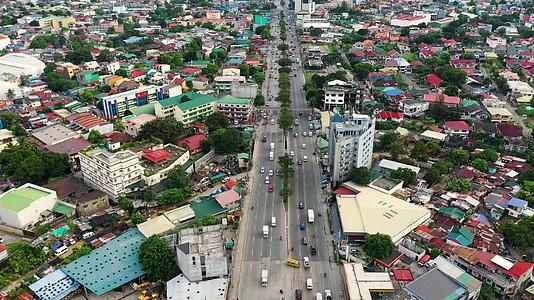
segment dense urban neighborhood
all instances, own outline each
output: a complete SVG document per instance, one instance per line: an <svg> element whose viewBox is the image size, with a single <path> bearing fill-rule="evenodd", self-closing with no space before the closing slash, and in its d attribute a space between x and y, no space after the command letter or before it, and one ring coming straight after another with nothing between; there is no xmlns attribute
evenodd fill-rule
<svg viewBox="0 0 534 300"><path fill-rule="evenodd" d="M513 0L423 0L419 1L343 0L113 0L0 0L0 300L124 299L133 300L345 299L350 300L391 299L450 300L534 299L534 2Z"/></svg>

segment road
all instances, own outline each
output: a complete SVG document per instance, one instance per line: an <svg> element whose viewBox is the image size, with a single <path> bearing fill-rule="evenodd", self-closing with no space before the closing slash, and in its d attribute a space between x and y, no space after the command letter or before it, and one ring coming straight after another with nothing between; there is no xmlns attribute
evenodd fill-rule
<svg viewBox="0 0 534 300"><path fill-rule="evenodd" d="M336 296L342 289L341 276L338 266L333 262L332 237L326 232L328 228L324 200L325 196L320 193L320 171L317 159L313 154L313 144L314 138L302 135L303 130L308 132L308 116L311 110L307 106L303 90L304 74L299 64L294 64L290 75L291 81L292 110L294 117L299 119L299 125L287 134L288 149L285 149L284 136L276 121L279 104L274 101L269 101L269 97L278 95L276 63L276 49L268 53L267 58L268 66L265 87L263 91L270 106L259 109L270 112L269 119L275 119L274 124L260 125L257 131L253 157L251 207L245 213L249 214L246 222L242 223L240 230L245 230L242 254L242 265L234 272L239 272L237 299L280 299L279 289L283 289L286 299L293 299L296 288L303 290L303 299L315 299L315 293L330 289ZM275 158L293 151L295 160L295 173L291 183L293 193L289 201L289 209L285 211L279 192L281 188L281 178L277 176L269 176L269 183L264 182L270 169L274 172L279 168L277 159L269 160L270 143L275 143ZM295 61L300 52L294 22L286 18L288 43L290 46L291 58ZM293 268L286 265L286 258L291 257L301 261L305 255L310 258L310 268ZM276 37L270 48L275 49L279 43L278 19L274 17L271 22L272 34ZM269 273L268 287L261 287L261 269L267 269ZM314 223L307 222L307 209L314 209L316 218ZM313 278L313 290L306 290L306 278ZM268 238L263 238L262 227L267 224L270 230ZM310 252L310 245L317 246L317 256L312 256ZM309 245L302 245L302 237L308 237ZM307 155L308 161L298 165L297 160L302 160ZM276 218L276 227L270 226L272 217ZM304 202L305 209L298 209L298 202ZM306 226L306 230L300 230L299 225L302 221ZM273 193L268 192L268 185L273 185ZM290 12L285 10L283 15L288 16ZM262 167L266 170L263 174L259 171ZM273 15L280 13L278 8ZM318 218L318 211L322 216ZM262 142L264 136L266 141Z"/></svg>

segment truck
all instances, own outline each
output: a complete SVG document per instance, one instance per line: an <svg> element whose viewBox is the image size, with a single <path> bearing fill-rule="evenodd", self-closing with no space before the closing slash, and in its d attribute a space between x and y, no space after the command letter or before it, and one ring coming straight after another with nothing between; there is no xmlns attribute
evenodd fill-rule
<svg viewBox="0 0 534 300"><path fill-rule="evenodd" d="M314 213L313 209L309 209L308 212L308 221L309 223L313 223L314 221Z"/></svg>
<svg viewBox="0 0 534 300"><path fill-rule="evenodd" d="M270 151L269 156L270 161L273 161L274 159L274 151Z"/></svg>
<svg viewBox="0 0 534 300"><path fill-rule="evenodd" d="M269 234L269 226L265 225L263 227L263 238L268 238Z"/></svg>
<svg viewBox="0 0 534 300"><path fill-rule="evenodd" d="M275 150L275 143L270 143L270 150L273 151Z"/></svg>
<svg viewBox="0 0 534 300"><path fill-rule="evenodd" d="M266 270L261 270L261 283L262 287L267 287L268 277L268 271Z"/></svg>

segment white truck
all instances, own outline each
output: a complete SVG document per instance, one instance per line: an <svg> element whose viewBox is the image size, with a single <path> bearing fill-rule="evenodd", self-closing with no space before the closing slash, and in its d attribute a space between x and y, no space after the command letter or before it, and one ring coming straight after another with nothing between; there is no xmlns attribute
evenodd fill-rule
<svg viewBox="0 0 534 300"><path fill-rule="evenodd" d="M274 151L275 149L275 143L270 143L270 151Z"/></svg>
<svg viewBox="0 0 534 300"><path fill-rule="evenodd" d="M266 270L261 270L261 283L262 287L267 287L268 279L268 271Z"/></svg>
<svg viewBox="0 0 534 300"><path fill-rule="evenodd" d="M313 223L314 221L314 213L313 209L308 209L308 221L309 223Z"/></svg>
<svg viewBox="0 0 534 300"><path fill-rule="evenodd" d="M274 151L270 151L269 156L270 161L273 161L274 159Z"/></svg>
<svg viewBox="0 0 534 300"><path fill-rule="evenodd" d="M269 226L265 225L263 227L263 238L268 238L269 234Z"/></svg>

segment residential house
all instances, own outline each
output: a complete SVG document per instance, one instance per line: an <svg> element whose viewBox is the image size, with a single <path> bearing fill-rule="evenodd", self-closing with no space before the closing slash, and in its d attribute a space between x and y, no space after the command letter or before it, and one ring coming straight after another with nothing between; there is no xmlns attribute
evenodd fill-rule
<svg viewBox="0 0 534 300"><path fill-rule="evenodd" d="M462 121L446 121L444 125L444 129L446 134L451 135L466 137L469 135L471 129L469 125L466 122Z"/></svg>
<svg viewBox="0 0 534 300"><path fill-rule="evenodd" d="M404 115L410 118L416 118L424 116L425 112L429 109L429 102L416 100L405 100L407 101L402 101L399 103L399 107L402 112Z"/></svg>
<svg viewBox="0 0 534 300"><path fill-rule="evenodd" d="M227 92L231 90L232 83L235 82L239 83L243 83L247 82L245 76L217 76L214 78L214 82L216 90L220 92L223 91Z"/></svg>
<svg viewBox="0 0 534 300"><path fill-rule="evenodd" d="M234 97L230 95L227 95L218 100L217 101L217 111L225 116L236 124L245 124L251 120L254 105L252 99L241 99Z"/></svg>

